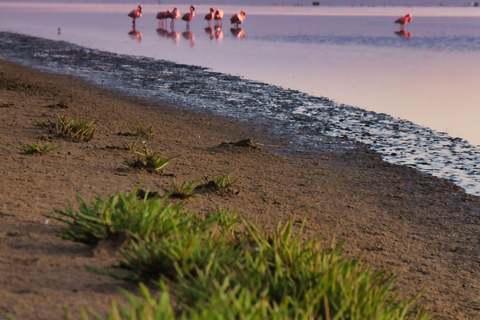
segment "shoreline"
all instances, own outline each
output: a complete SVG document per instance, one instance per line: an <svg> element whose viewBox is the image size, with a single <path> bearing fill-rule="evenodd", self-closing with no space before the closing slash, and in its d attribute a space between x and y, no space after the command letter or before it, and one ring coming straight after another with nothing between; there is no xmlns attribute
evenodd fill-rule
<svg viewBox="0 0 480 320"><path fill-rule="evenodd" d="M478 240L480 198L465 193L458 187L448 182L406 167L386 163L376 154L360 148L340 153L299 154L285 157L263 149L221 146L222 142L253 138L258 145L282 145L281 141L266 134L261 127L237 124L220 117L194 114L136 97L130 97L95 87L74 77L42 72L5 61L0 61L0 135L2 139L2 169L0 220L0 297L0 314L11 313L19 319L35 318L40 319L60 318L63 306L69 306L75 319L80 308L91 307L101 313L109 309L108 301L114 297L118 298L117 286L134 291L135 285L87 273L82 265L110 268L117 259L88 247L58 239L53 235L64 226L51 220L47 225L43 215L52 213L54 208L65 209L69 200L75 205L75 197L79 195L89 203L96 196L104 198L118 191L132 190L139 182L144 181L144 187L156 191L171 184L172 176L179 181L200 180L204 177L231 172L239 191L237 195L221 196L213 194L200 195L188 201L185 206L192 211L207 212L219 208L235 210L248 219L270 227L291 217L306 218L305 239L320 234L324 237L326 246L335 237L337 244L346 241L344 254L355 255L365 250L364 261L376 269L384 268L398 275L398 292L406 299L425 287L419 303L430 309L434 319L480 319L478 300L480 293L480 244ZM167 166L163 175L135 171L122 164L122 158L130 155L120 147L132 137L118 134L132 133L136 124L156 126L155 135L144 139L149 147L171 156L181 154ZM86 121L94 119L99 132L91 142L75 143L59 138L32 124L37 121L53 118L58 114L66 114ZM10 146L32 143L38 140L62 147L45 155L28 155ZM62 109L56 106L63 99L68 100L68 108Z"/></svg>

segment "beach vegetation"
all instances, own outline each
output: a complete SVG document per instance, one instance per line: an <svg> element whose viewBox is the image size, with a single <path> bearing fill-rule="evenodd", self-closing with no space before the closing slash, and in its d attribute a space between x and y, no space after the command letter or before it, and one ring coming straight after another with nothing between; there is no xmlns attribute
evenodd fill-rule
<svg viewBox="0 0 480 320"><path fill-rule="evenodd" d="M420 293L410 299L401 300L394 290L396 276L383 270L376 271L362 262L360 256L354 258L346 257L342 252L342 245L336 246L333 240L326 249L321 238L315 237L307 241L303 240L303 230L305 219L299 227L294 218L281 222L271 231L257 226L241 217L238 213L221 210L206 215L185 210L182 205L172 205L157 197L139 199L135 192L119 193L105 200L95 199L89 206L79 197L80 213L74 213L70 205L67 211L56 210L61 216L56 219L67 223L70 229L59 232L60 237L89 244L119 232L127 234L130 240L129 245L121 250L120 271L114 272L91 266L85 267L92 272L134 282L158 284L157 292L140 284L141 298L123 290L130 303L121 305L114 301L107 319L365 319L429 319L428 313L414 305ZM104 319L93 311L82 313L82 319Z"/></svg>
<svg viewBox="0 0 480 320"><path fill-rule="evenodd" d="M48 142L44 145L41 144L39 140L37 140L36 143L29 144L25 144L21 146L16 146L12 144L8 144L11 146L18 149L23 151L29 154L33 154L40 153L40 154L45 153L61 148L62 146L51 147L51 143L48 143Z"/></svg>
<svg viewBox="0 0 480 320"><path fill-rule="evenodd" d="M124 157L124 164L130 167L135 168L142 168L150 172L157 172L166 166L172 160L180 156L179 155L175 156L169 157L161 153L155 152L148 149L146 143L142 143L141 145L136 147L136 150L133 158Z"/></svg>
<svg viewBox="0 0 480 320"><path fill-rule="evenodd" d="M49 120L36 122L34 125L39 127L44 128L55 133L59 135L70 139L75 142L87 142L93 139L96 129L93 125L94 120L88 122L77 120L66 115L57 114L56 121Z"/></svg>
<svg viewBox="0 0 480 320"><path fill-rule="evenodd" d="M204 182L196 187L196 189L204 191L208 190L220 192L224 193L233 190L234 185L238 179L232 179L230 171L225 174L220 174L209 179L206 175L204 178Z"/></svg>
<svg viewBox="0 0 480 320"><path fill-rule="evenodd" d="M187 199L192 197L201 192L201 190L197 189L197 188L200 183L201 182L190 182L189 179L186 180L181 184L174 178L169 188L162 188L167 194L168 197L172 198Z"/></svg>
<svg viewBox="0 0 480 320"><path fill-rule="evenodd" d="M169 225L165 221L174 217L183 216L185 215L182 204L173 205L165 202L165 198L160 198L156 197L139 199L137 195L139 186L137 186L132 192L118 193L104 200L97 197L89 204L81 197L77 195L78 209L76 210L69 201L67 210L54 209L55 215L45 215L47 217L67 224L68 228L60 231L56 234L60 238L89 245L96 245L100 240L109 239L115 237L119 234L124 234L128 237L143 238L149 238L154 232L156 236L161 236L166 233L170 232Z"/></svg>
<svg viewBox="0 0 480 320"><path fill-rule="evenodd" d="M153 136L155 133L155 127L152 125L146 126L140 125L142 124L137 124L135 128L136 129L136 133L134 133L138 136Z"/></svg>

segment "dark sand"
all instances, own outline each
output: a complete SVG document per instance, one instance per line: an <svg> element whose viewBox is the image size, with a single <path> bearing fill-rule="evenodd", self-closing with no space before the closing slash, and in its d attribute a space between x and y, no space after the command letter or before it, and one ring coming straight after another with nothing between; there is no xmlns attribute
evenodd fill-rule
<svg viewBox="0 0 480 320"><path fill-rule="evenodd" d="M404 299L425 288L419 304L431 310L434 319L480 319L480 202L478 197L468 195L451 183L418 172L413 169L389 164L380 160L378 156L361 148L342 154L297 155L288 157L277 155L264 148L258 149L230 146L219 146L222 142L253 138L258 145L281 145L276 139L265 135L261 129L240 125L217 118L210 118L176 110L135 97L126 97L94 87L72 77L44 73L0 60L0 320L8 312L20 319L60 319L63 313L62 306L70 307L76 319L81 308L91 308L104 314L109 307L109 300L122 296L117 291L118 286L134 291L137 286L109 278L91 274L84 269L83 265L111 268L119 260L106 252L56 238L55 232L65 227L52 219L46 225L44 214L53 214L53 208L65 209L70 199L76 205L75 197L79 195L90 202L96 195L104 198L118 191L132 190L140 181L145 180L144 187L156 190L170 185L174 176L178 181L195 180L229 172L237 179L237 195L202 194L187 201L187 208L197 211L209 211L218 208L235 209L245 217L270 227L293 216L307 218L305 238L319 234L325 238L325 246L334 236L338 243L346 240L345 253L354 256L365 250L364 261L377 269L384 268L398 275L397 290ZM163 175L131 170L122 163L128 151L122 149L122 142L129 141L134 137L117 134L133 132L136 124L155 125L156 133L145 141L151 149L170 155L181 155L166 167ZM65 140L33 125L36 121L55 118L57 114L65 114L83 120L94 120L98 131L94 139L87 143L76 143ZM63 147L44 155L29 155L8 145L32 144L38 139ZM54 105L66 98L69 108L62 109Z"/></svg>

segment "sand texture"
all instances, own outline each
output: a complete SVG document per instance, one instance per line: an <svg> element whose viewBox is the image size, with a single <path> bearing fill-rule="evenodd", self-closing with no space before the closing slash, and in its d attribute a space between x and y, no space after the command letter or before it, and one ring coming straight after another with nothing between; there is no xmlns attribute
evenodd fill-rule
<svg viewBox="0 0 480 320"><path fill-rule="evenodd" d="M188 200L186 208L197 211L212 211L219 207L237 211L246 218L271 227L294 216L299 220L307 218L305 237L321 234L327 245L334 236L338 243L345 241L345 254L353 256L365 251L364 261L377 269L384 268L398 275L397 289L405 299L425 287L420 303L431 311L434 319L480 319L480 201L449 182L420 173L410 168L388 164L361 146L349 152L337 153L280 155L274 152L282 148L282 141L266 135L261 128L235 124L223 119L192 114L153 103L139 97L127 97L97 88L72 77L42 73L10 62L0 61L0 320L8 312L20 319L60 319L63 313L62 307L69 307L76 319L80 309L88 307L105 314L112 298L119 298L118 286L134 291L136 285L92 274L85 270L84 265L111 268L118 263L118 257L111 251L66 241L54 236L65 225L51 219L46 225L44 215L52 214L54 208L65 209L79 195L89 202L95 197L106 197L118 191L132 190L139 182L144 181L143 187L162 192L159 187L168 187L172 181L197 180L229 172L236 178L235 192L229 194L205 193ZM178 155L159 175L132 169L123 164L123 158L131 155L121 144L133 139L136 124L155 126L157 132L153 136L141 138L152 149L171 156ZM87 121L94 120L98 130L93 141L80 143L71 142L32 124L47 119L54 119L59 113ZM62 147L43 155L30 155L10 146L34 143L38 140ZM247 138L252 138L257 147L221 143L238 141ZM58 104L67 101L67 109Z"/></svg>

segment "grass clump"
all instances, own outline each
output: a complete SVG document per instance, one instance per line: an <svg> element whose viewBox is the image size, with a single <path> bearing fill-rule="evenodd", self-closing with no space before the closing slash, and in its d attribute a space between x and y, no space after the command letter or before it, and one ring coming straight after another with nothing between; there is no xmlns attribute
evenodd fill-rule
<svg viewBox="0 0 480 320"><path fill-rule="evenodd" d="M231 174L232 173L227 173L223 175L221 175L221 174L217 176L210 179L206 177L204 179L204 183L195 187L199 190L205 191L208 190L215 191L223 193L226 193L230 191L233 191L233 187L235 183L236 183L238 179L232 179Z"/></svg>
<svg viewBox="0 0 480 320"><path fill-rule="evenodd" d="M54 209L56 216L48 215L46 217L61 221L67 224L69 228L58 232L57 235L61 238L90 245L95 245L101 240L111 238L120 233L125 233L130 237L134 236L147 238L153 233L159 236L170 232L169 226L165 222L166 217L171 217L168 219L178 218L184 216L185 212L180 204L175 205L164 203L164 198L153 198L153 200L142 199L138 199L137 194L138 186L133 192L122 194L118 193L105 200L99 198L95 198L90 205L81 197L77 195L77 201L79 205L78 212L75 211L70 202L66 210Z"/></svg>
<svg viewBox="0 0 480 320"><path fill-rule="evenodd" d="M173 159L180 156L167 157L163 154L156 152L150 151L145 143L141 144L143 145L137 147L134 158L130 159L131 158L124 157L124 164L130 167L135 168L143 168L150 172L157 172L167 165Z"/></svg>
<svg viewBox="0 0 480 320"><path fill-rule="evenodd" d="M342 246L336 246L333 241L328 248L324 249L319 236L303 242L302 237L305 220L298 229L293 218L284 223L279 223L273 231L267 231L241 218L237 213L220 210L207 216L197 214L165 203L165 199L153 198L138 199L135 192L113 196L106 200L97 199L88 207L83 200L79 201L82 215L73 213L70 206L68 212L60 212L63 218L56 218L69 224L69 230L59 235L71 240L84 242L86 233L91 240L122 230L130 235L130 245L121 251L122 259L119 264L126 271L121 274L115 274L92 267L87 267L90 271L132 281L154 282L159 284L159 291L152 293L140 284L142 299L124 291L129 301L129 306L120 306L113 301L109 319L319 319L381 320L429 319L427 312L417 308L414 304L419 295L402 301L394 290L395 276L383 270L375 271L361 262L361 257L352 258L342 255ZM83 312L82 318L87 320L90 315L102 320L99 314Z"/></svg>
<svg viewBox="0 0 480 320"><path fill-rule="evenodd" d="M47 142L46 144L42 146L39 141L38 139L36 143L28 144L26 144L22 146L16 146L12 144L8 144L11 146L18 149L23 151L29 154L44 153L46 153L60 148L61 146L54 147L50 147L51 144Z"/></svg>
<svg viewBox="0 0 480 320"><path fill-rule="evenodd" d="M167 196L171 198L187 199L192 197L201 192L201 191L197 189L200 183L198 182L190 182L188 179L181 184L178 183L175 178L174 178L170 187L171 188L163 188L164 191L167 192Z"/></svg>
<svg viewBox="0 0 480 320"><path fill-rule="evenodd" d="M87 142L93 139L96 129L93 125L94 121L89 122L81 121L71 118L66 115L62 115L58 114L55 122L51 120L36 122L35 125L36 126L47 129L59 135L70 139L76 142Z"/></svg>

